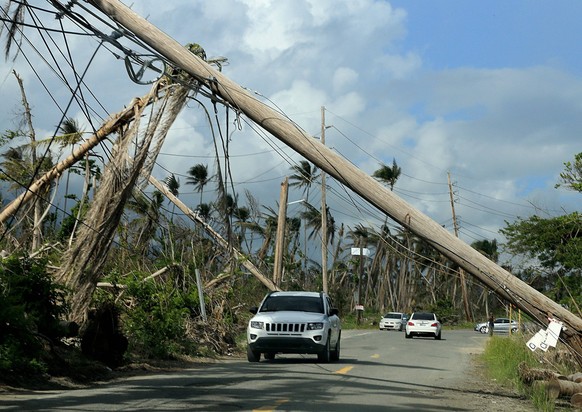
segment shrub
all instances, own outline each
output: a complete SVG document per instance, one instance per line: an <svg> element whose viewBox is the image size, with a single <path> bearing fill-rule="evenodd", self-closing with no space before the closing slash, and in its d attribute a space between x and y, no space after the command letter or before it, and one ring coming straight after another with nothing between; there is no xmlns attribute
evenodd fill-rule
<svg viewBox="0 0 582 412"><path fill-rule="evenodd" d="M193 342L185 337L185 325L191 314L198 305L197 291L182 290L176 287L170 282L163 282L157 283L152 280L143 281L139 277L127 282L128 288L126 294L132 298L133 304L130 310L126 311L124 319L123 328L127 335L129 342L129 347L131 351L147 358L171 358L178 354L188 353L194 350L195 346Z"/></svg>
<svg viewBox="0 0 582 412"><path fill-rule="evenodd" d="M46 273L45 263L20 256L13 256L1 261L0 266L0 375L6 376L8 371L12 374L41 373L47 369L43 359L44 349L43 340L55 338L61 336L61 329L58 318L68 312L68 307L65 301L65 291L54 283L50 275Z"/></svg>

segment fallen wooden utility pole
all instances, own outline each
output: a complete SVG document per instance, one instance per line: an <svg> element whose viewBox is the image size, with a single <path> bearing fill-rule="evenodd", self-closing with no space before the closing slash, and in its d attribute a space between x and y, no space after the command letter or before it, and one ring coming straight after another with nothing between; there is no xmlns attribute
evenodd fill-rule
<svg viewBox="0 0 582 412"><path fill-rule="evenodd" d="M280 289L273 281L261 273L259 269L243 254L235 248L229 245L225 239L209 225L195 212L189 208L175 196L171 193L165 185L152 176L148 177L149 182L161 192L173 203L188 217L195 222L203 226L204 230L213 237L218 244L226 250L230 250L245 268L270 290L275 291Z"/></svg>
<svg viewBox="0 0 582 412"><path fill-rule="evenodd" d="M578 357L578 361L582 364L582 320L558 304L520 280L454 236L431 219L405 202L368 175L303 131L286 117L259 101L249 92L200 59L148 21L117 0L86 0L171 62L198 80L214 94L230 104L235 110L239 110L260 126L340 182L344 184L403 226L422 238L506 300L520 308L542 325L549 323L548 317L559 318L564 324L563 338Z"/></svg>
<svg viewBox="0 0 582 412"><path fill-rule="evenodd" d="M63 172L85 156L87 152L96 146L114 132L121 126L126 124L133 119L137 106L149 104L153 96L151 93L140 99L134 99L132 103L121 112L105 122L93 135L82 144L74 150L72 154L57 164L40 178L36 181L24 192L3 208L0 214L0 223L3 223L12 215L24 204L39 193L43 187L59 176Z"/></svg>

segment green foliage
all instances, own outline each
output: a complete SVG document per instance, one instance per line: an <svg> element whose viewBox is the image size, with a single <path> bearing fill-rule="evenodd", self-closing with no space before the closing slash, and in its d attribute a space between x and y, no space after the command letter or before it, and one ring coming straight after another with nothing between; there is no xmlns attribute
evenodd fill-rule
<svg viewBox="0 0 582 412"><path fill-rule="evenodd" d="M69 310L65 300L65 292L53 282L51 276L45 272L45 263L26 258L14 256L3 260L0 264L0 323L2 330L0 337L0 376L7 373L16 374L45 372L46 366L42 360L43 346L39 338L40 334L48 338L54 338L60 336L59 318Z"/></svg>
<svg viewBox="0 0 582 412"><path fill-rule="evenodd" d="M494 336L489 339L486 345L485 350L481 358L485 362L487 373L491 378L495 379L502 385L508 384L519 390L521 383L518 373L518 365L523 362L528 366L533 367L537 367L537 361L535 357L525 344L523 337L511 335L511 337L501 336Z"/></svg>
<svg viewBox="0 0 582 412"><path fill-rule="evenodd" d="M126 294L134 303L133 307L127 311L123 319L123 328L128 338L130 351L148 358L168 359L180 354L188 354L195 350L195 343L186 337L186 325L191 315L199 305L197 291L184 290L176 287L172 282L157 282L153 280L144 280L144 275L137 275L131 279L125 281L127 287Z"/></svg>
<svg viewBox="0 0 582 412"><path fill-rule="evenodd" d="M64 241L68 239L72 232L75 226L77 220L77 216L82 202L78 201L72 208L69 214L64 217L61 223L60 229L58 230L57 237L58 241ZM88 211L90 206L90 203L86 197L82 206L83 208L79 217L81 221ZM76 195L74 198L76 199Z"/></svg>
<svg viewBox="0 0 582 412"><path fill-rule="evenodd" d="M582 192L582 152L575 155L574 163L568 162L564 163L565 168L564 172L560 173L560 177L562 180L562 184L557 184L556 187L566 186L568 188L575 191Z"/></svg>
<svg viewBox="0 0 582 412"><path fill-rule="evenodd" d="M543 269L533 267L527 268L516 275L557 302L572 306L582 306L582 287L579 280L582 270L582 214L575 212L571 214L548 219L543 219L535 215L527 220L519 219L516 223L509 224L501 231L508 239L507 245L510 252L538 260Z"/></svg>
<svg viewBox="0 0 582 412"><path fill-rule="evenodd" d="M455 309L452 301L445 299L439 299L436 303L429 308L429 311L435 313L437 317L442 324L452 325L456 325L459 320L459 315Z"/></svg>
<svg viewBox="0 0 582 412"><path fill-rule="evenodd" d="M506 227L500 231L508 238L507 246L511 252L538 259L544 267L553 268L559 265L567 269L582 269L582 214L575 212L571 214L548 219L544 219L534 215L528 219L519 219L513 223L506 223Z"/></svg>

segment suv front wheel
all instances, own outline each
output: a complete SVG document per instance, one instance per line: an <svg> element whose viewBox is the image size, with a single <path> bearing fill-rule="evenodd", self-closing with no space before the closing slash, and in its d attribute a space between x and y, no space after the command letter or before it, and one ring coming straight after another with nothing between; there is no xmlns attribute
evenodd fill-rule
<svg viewBox="0 0 582 412"><path fill-rule="evenodd" d="M259 352L253 351L250 346L247 346L247 358L249 362L259 362L260 360L261 353Z"/></svg>
<svg viewBox="0 0 582 412"><path fill-rule="evenodd" d="M324 349L322 353L318 354L318 360L323 363L329 363L331 359L330 341L330 337L328 336Z"/></svg>
<svg viewBox="0 0 582 412"><path fill-rule="evenodd" d="M333 361L339 361L340 357L340 338L338 338L336 345L335 350L331 351L330 358Z"/></svg>

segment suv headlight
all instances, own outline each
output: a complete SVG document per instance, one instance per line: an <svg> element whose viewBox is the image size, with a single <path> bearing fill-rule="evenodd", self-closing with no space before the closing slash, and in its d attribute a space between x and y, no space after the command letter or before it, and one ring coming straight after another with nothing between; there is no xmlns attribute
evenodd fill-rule
<svg viewBox="0 0 582 412"><path fill-rule="evenodd" d="M260 321L251 321L250 324L251 328L256 329L263 329L264 322Z"/></svg>
<svg viewBox="0 0 582 412"><path fill-rule="evenodd" d="M320 330L324 328L324 326L323 322L312 322L307 324L307 330Z"/></svg>

